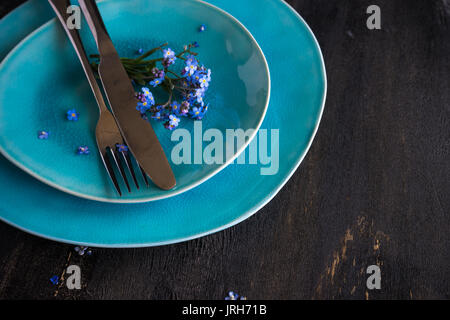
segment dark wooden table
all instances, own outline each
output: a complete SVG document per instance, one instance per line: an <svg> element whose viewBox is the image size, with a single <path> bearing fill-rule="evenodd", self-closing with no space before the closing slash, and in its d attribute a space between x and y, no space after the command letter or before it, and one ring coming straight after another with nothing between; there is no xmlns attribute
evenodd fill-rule
<svg viewBox="0 0 450 320"><path fill-rule="evenodd" d="M292 4L311 26L321 44L327 68L329 89L325 111L318 133L309 153L293 177L274 199L254 216L234 227L210 236L170 246L136 249L93 249L92 255L78 256L72 246L39 239L0 222L0 299L59 299L223 299L230 289L250 299L450 299L450 50L450 0L444 0L291 0ZM48 278L61 274L68 264L78 264L82 271L82 290L73 290L52 285ZM368 30L366 26L366 9L371 3L381 7L382 30ZM381 266L381 290L368 290L366 286L366 267L375 264ZM12 0L0 5L1 17L24 0Z"/></svg>

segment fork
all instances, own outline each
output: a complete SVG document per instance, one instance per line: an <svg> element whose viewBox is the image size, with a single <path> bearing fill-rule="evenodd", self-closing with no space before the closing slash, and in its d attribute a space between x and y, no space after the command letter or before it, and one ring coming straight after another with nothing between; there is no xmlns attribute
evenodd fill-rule
<svg viewBox="0 0 450 320"><path fill-rule="evenodd" d="M77 54L94 95L99 108L99 119L96 126L96 135L97 147L106 170L118 194L122 197L122 193L114 170L114 166L117 168L129 192L132 192L128 181L123 163L125 164L126 170L130 173L137 188L139 189L139 185L134 171L129 151L119 151L116 146L125 144L115 119L106 106L102 93L92 70L79 34L75 28L70 29L67 24L67 20L69 16L66 11L71 4L69 0L48 0L65 30ZM149 184L145 173L138 163L140 173L148 188Z"/></svg>

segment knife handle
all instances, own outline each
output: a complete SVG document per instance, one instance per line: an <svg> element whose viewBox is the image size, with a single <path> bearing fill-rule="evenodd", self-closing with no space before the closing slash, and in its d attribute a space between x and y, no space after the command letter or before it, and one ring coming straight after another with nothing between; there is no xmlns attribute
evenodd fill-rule
<svg viewBox="0 0 450 320"><path fill-rule="evenodd" d="M100 55L112 54L116 54L112 41L108 33L96 3L95 0L78 0L87 22L96 42Z"/></svg>
<svg viewBox="0 0 450 320"><path fill-rule="evenodd" d="M67 12L67 8L71 5L69 0L48 0L51 6L55 12L74 48L80 61L91 88L94 94L95 98L100 110L100 112L108 110L105 103L101 90L96 80L85 51L79 34L77 29L69 29L67 24L67 20L69 16Z"/></svg>

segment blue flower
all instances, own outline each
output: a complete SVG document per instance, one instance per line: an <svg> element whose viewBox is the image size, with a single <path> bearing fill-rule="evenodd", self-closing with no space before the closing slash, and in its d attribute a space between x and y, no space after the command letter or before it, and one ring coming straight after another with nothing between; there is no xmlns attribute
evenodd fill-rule
<svg viewBox="0 0 450 320"><path fill-rule="evenodd" d="M116 150L119 152L126 152L128 151L128 147L126 145L122 144L116 144Z"/></svg>
<svg viewBox="0 0 450 320"><path fill-rule="evenodd" d="M152 114L151 118L158 120L160 120L164 117L160 114L162 113L158 111L159 112L154 112L156 113Z"/></svg>
<svg viewBox="0 0 450 320"><path fill-rule="evenodd" d="M172 102L171 107L173 113L175 114L179 114L180 110L180 105L177 101L173 101L175 102Z"/></svg>
<svg viewBox="0 0 450 320"><path fill-rule="evenodd" d="M206 89L204 88L198 88L200 89L195 89L195 96L198 97L203 97L206 91Z"/></svg>
<svg viewBox="0 0 450 320"><path fill-rule="evenodd" d="M168 120L164 125L166 129L172 130L174 129L178 126L180 119L178 118L173 114L171 114L170 116L169 114Z"/></svg>
<svg viewBox="0 0 450 320"><path fill-rule="evenodd" d="M49 132L45 131L38 131L38 138L41 139L48 139L49 136Z"/></svg>
<svg viewBox="0 0 450 320"><path fill-rule="evenodd" d="M89 148L87 147L89 146L79 146L77 150L77 153L80 155L88 155L90 152Z"/></svg>
<svg viewBox="0 0 450 320"><path fill-rule="evenodd" d="M71 121L77 121L78 119L79 114L77 113L75 109L71 109L67 111L67 119Z"/></svg>
<svg viewBox="0 0 450 320"><path fill-rule="evenodd" d="M142 48L140 48L137 50L138 54L142 54L144 52Z"/></svg>
<svg viewBox="0 0 450 320"><path fill-rule="evenodd" d="M247 300L246 297L242 296L238 296L240 295L232 291L229 292L227 297L225 297L225 300Z"/></svg>
<svg viewBox="0 0 450 320"><path fill-rule="evenodd" d="M140 97L140 102L144 104L145 107L147 104L151 106L155 104L155 100L152 93L151 92L147 87L142 87L143 97Z"/></svg>
<svg viewBox="0 0 450 320"><path fill-rule="evenodd" d="M186 57L186 62L196 63L197 66L198 64L198 62L195 56L196 55L191 54Z"/></svg>
<svg viewBox="0 0 450 320"><path fill-rule="evenodd" d="M198 107L193 107L190 112L191 113L189 113L192 118L196 118L201 115L201 109Z"/></svg>
<svg viewBox="0 0 450 320"><path fill-rule="evenodd" d="M200 72L195 72L195 73L191 78L191 82L195 84L199 83L199 82L202 77L202 73Z"/></svg>
<svg viewBox="0 0 450 320"><path fill-rule="evenodd" d="M199 88L201 89L195 89L194 93L195 101L201 105L202 107L204 103L203 101L203 98L205 93L205 89L203 88Z"/></svg>
<svg viewBox="0 0 450 320"><path fill-rule="evenodd" d="M81 246L77 246L74 248L75 252L76 252L81 256L82 256L86 253L87 255L91 255L92 253L92 251L88 248L90 247Z"/></svg>
<svg viewBox="0 0 450 320"><path fill-rule="evenodd" d="M189 76L191 76L196 72L198 64L197 60L193 58L188 58L186 61L186 65L185 70Z"/></svg>
<svg viewBox="0 0 450 320"><path fill-rule="evenodd" d="M153 106L155 104L155 100L153 96L154 95L150 95L145 98L147 98L147 102L151 105L149 106Z"/></svg>
<svg viewBox="0 0 450 320"><path fill-rule="evenodd" d="M57 285L59 282L59 277L56 275L55 275L50 278L50 282L55 285Z"/></svg>
<svg viewBox="0 0 450 320"><path fill-rule="evenodd" d="M163 67L167 68L171 65L174 64L177 58L174 55L173 57L165 58L164 59L162 62Z"/></svg>
<svg viewBox="0 0 450 320"><path fill-rule="evenodd" d="M157 87L158 85L162 83L163 79L159 78L155 78L157 79L152 80L149 84L153 86L153 87Z"/></svg>
<svg viewBox="0 0 450 320"><path fill-rule="evenodd" d="M205 106L204 105L203 101L202 104L199 106L197 106L193 107L189 113L190 117L197 120L201 120L203 118L207 111L209 106L209 104Z"/></svg>
<svg viewBox="0 0 450 320"><path fill-rule="evenodd" d="M207 79L207 76L203 76L203 77L199 79L200 87L203 88L207 88L209 85L209 83Z"/></svg>
<svg viewBox="0 0 450 320"><path fill-rule="evenodd" d="M197 41L196 41L192 43L192 45L194 48L198 48L199 46L199 45Z"/></svg>
<svg viewBox="0 0 450 320"><path fill-rule="evenodd" d="M175 57L175 53L172 49L168 48L163 50L163 57L166 59L173 58Z"/></svg>
<svg viewBox="0 0 450 320"><path fill-rule="evenodd" d="M142 114L143 114L149 110L151 106L147 101L143 101L145 102L138 102L136 109Z"/></svg>
<svg viewBox="0 0 450 320"><path fill-rule="evenodd" d="M177 115L172 114L170 115L169 116L169 121L170 125L175 127L179 125L180 119L175 116Z"/></svg>
<svg viewBox="0 0 450 320"><path fill-rule="evenodd" d="M206 30L206 26L207 25L203 24L199 27L199 31L202 32Z"/></svg>
<svg viewBox="0 0 450 320"><path fill-rule="evenodd" d="M141 89L144 94L146 97L150 95L152 96L152 94L150 90L148 90L150 89L146 87L142 87L142 89Z"/></svg>

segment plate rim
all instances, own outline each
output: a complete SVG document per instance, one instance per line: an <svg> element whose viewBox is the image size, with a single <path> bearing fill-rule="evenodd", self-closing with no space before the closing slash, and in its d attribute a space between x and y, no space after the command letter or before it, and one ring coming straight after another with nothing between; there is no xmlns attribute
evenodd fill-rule
<svg viewBox="0 0 450 320"><path fill-rule="evenodd" d="M200 179L184 187L171 192L170 190L158 196L128 199L124 198L110 198L94 196L76 191L53 182L37 173L27 166L23 164L11 155L0 145L0 154L16 166L34 178L62 192L81 198L104 203L131 204L136 204L156 201L170 198L179 195L196 187L210 179L227 167L230 164L244 151L254 138L258 132L266 116L271 96L271 78L270 71L267 59L259 44L251 33L239 20L229 13L222 9L212 4L202 0L182 0L187 1L200 3L209 7L232 20L239 28L243 30L253 43L262 58L262 61L265 67L265 73L267 76L267 95L261 116L255 128L247 140L235 153L235 154L215 169ZM58 23L57 18L54 17L34 30L25 37L12 48L0 63L0 73L11 58L29 41L54 23ZM96 3L102 3L113 2L110 0L101 0ZM21 9L27 3L25 3L15 9ZM14 10L4 17L11 15L16 10Z"/></svg>
<svg viewBox="0 0 450 320"><path fill-rule="evenodd" d="M321 100L321 104L319 113L315 123L313 131L307 145L302 154L298 159L286 177L280 181L279 185L275 188L262 200L257 204L237 218L219 227L207 231L194 234L190 236L177 238L165 241L161 241L140 243L122 243L110 244L90 242L74 241L57 237L49 236L23 227L6 219L0 215L0 219L10 225L30 234L46 239L59 242L76 245L83 245L102 248L131 248L152 247L178 243L195 239L218 232L235 225L252 216L268 203L284 186L296 171L309 151L313 141L317 133L322 117L324 111L327 93L327 77L325 63L320 46L314 34L309 26L300 14L294 9L284 0L278 0L292 11L308 30L318 51L321 64L321 70L323 74L323 92Z"/></svg>

